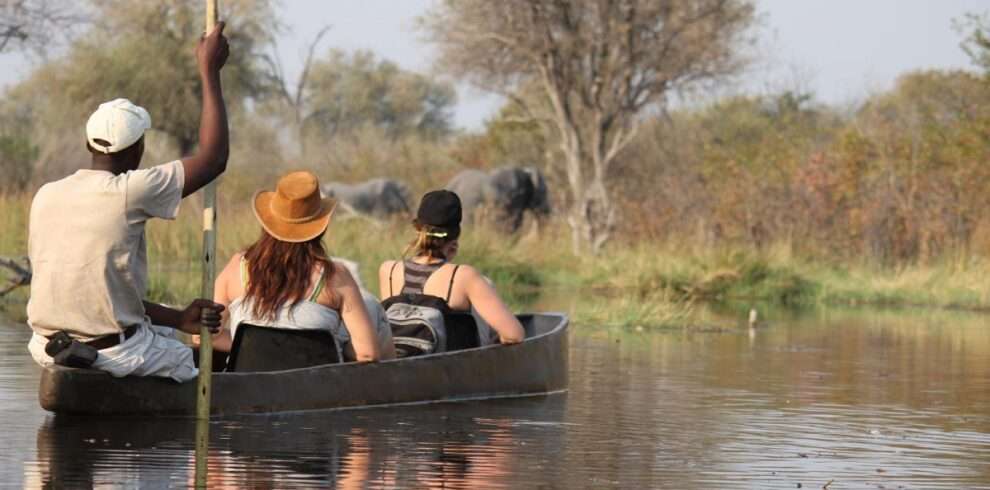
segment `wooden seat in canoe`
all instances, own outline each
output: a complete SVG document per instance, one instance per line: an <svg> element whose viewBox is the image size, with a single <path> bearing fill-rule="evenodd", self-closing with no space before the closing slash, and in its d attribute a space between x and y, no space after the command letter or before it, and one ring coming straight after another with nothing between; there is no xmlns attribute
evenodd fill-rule
<svg viewBox="0 0 990 490"><path fill-rule="evenodd" d="M243 372L254 372L277 371L338 363L341 362L341 352L334 337L328 330L295 330L256 326L242 323L237 327L226 371Z"/></svg>
<svg viewBox="0 0 990 490"><path fill-rule="evenodd" d="M447 333L447 352L477 347L481 346L476 321L470 313L458 312L447 314L444 319Z"/></svg>

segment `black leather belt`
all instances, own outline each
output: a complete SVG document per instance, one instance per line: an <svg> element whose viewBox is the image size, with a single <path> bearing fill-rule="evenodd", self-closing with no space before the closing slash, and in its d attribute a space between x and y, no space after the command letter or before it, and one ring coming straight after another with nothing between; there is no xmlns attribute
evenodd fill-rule
<svg viewBox="0 0 990 490"><path fill-rule="evenodd" d="M106 349L121 344L121 334L111 334L103 336L88 341L82 342L98 350ZM124 340L131 338L137 333L138 325L133 325L123 330L123 336Z"/></svg>

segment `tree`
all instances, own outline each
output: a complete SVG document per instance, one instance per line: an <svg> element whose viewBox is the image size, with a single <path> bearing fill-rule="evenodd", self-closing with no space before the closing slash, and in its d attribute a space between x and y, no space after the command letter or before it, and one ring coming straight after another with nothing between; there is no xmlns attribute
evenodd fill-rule
<svg viewBox="0 0 990 490"><path fill-rule="evenodd" d="M294 88L289 88L279 64L273 63L277 104L286 109L302 147L311 138L323 141L367 127L379 128L391 141L410 134L432 140L447 136L451 130L452 108L456 100L456 92L450 84L439 82L425 75L404 70L393 62L379 59L369 51L346 52L336 49L330 49L323 58L314 58L313 53L326 28L315 37L311 45L298 82Z"/></svg>
<svg viewBox="0 0 990 490"><path fill-rule="evenodd" d="M78 8L77 3L70 0L0 0L0 54L9 50L27 48L41 52L45 51L53 40L65 37L73 30L73 26L84 21L84 15Z"/></svg>
<svg viewBox="0 0 990 490"><path fill-rule="evenodd" d="M990 203L984 190L990 183L990 170L985 163L990 155L990 87L984 78L970 72L958 71L923 71L907 73L899 78L893 90L871 98L857 114L854 126L859 136L869 142L875 150L862 186L869 195L862 205L870 219L864 226L870 234L871 248L890 259L929 261L948 251L965 251Z"/></svg>
<svg viewBox="0 0 990 490"><path fill-rule="evenodd" d="M420 20L430 39L440 47L440 66L460 78L509 97L525 109L525 118L541 122L559 141L570 204L568 216L575 248L598 252L611 237L616 224L617 209L609 188L613 167L622 150L632 141L645 110L663 105L672 91L733 74L744 64L738 49L754 19L753 6L747 0L502 0L446 0ZM537 101L517 96L521 89L531 84L540 88Z"/></svg>
<svg viewBox="0 0 990 490"><path fill-rule="evenodd" d="M986 71L990 72L990 16L983 14L969 13L960 18L955 20L954 23L955 30L966 37L960 45L964 52L970 57L974 64L978 65Z"/></svg>
<svg viewBox="0 0 990 490"><path fill-rule="evenodd" d="M82 114L92 111L101 102L118 97L126 97L148 109L152 116L154 128L169 135L183 155L189 154L198 140L200 105L200 82L193 55L195 44L202 32L203 2L196 0L150 0L139 2L120 0L105 0L94 5L94 18L98 19L88 33L80 37L65 56L42 67L26 84L48 94L56 94ZM223 72L225 98L230 109L237 110L248 97L256 96L266 90L264 68L256 56L272 39L277 28L269 0L248 0L224 6L224 17L232 27L225 33L234 48Z"/></svg>
<svg viewBox="0 0 990 490"><path fill-rule="evenodd" d="M511 100L504 103L495 115L486 120L483 129L479 132L464 132L457 135L450 148L450 154L461 166L480 169L489 169L500 166L536 166L545 167L545 162L550 161L558 145L548 141L539 123L525 117L524 109Z"/></svg>
<svg viewBox="0 0 990 490"><path fill-rule="evenodd" d="M26 157L31 157L30 180L36 182L56 178L88 164L89 156L83 148L84 140L80 133L88 115L102 102L125 96L151 111L154 131L148 136L148 158L174 157L177 149L183 156L191 153L197 141L200 110L200 83L193 54L196 42L202 32L203 2L199 0L147 0L140 2L120 0L102 0L86 5L92 20L83 34L59 56L43 63L23 81L5 90L0 110L0 133L6 136L15 135L21 142L5 150L3 172L9 172ZM245 0L224 5L224 18L230 23L226 33L232 46L231 55L223 71L225 97L233 125L251 108L247 100L269 91L266 68L257 57L270 42L278 26L270 0Z"/></svg>

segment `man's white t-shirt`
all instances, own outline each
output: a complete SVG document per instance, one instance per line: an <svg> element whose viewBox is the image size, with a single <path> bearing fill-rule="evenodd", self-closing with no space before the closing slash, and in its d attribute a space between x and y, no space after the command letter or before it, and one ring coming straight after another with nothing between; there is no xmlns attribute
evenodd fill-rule
<svg viewBox="0 0 990 490"><path fill-rule="evenodd" d="M31 293L27 308L28 323L38 335L50 336L60 329L79 339L118 333L132 325L150 325L142 302L147 292L147 265L145 235L145 222L151 218L175 219L182 197L184 173L180 160L165 164L115 175L107 171L83 169L65 178L42 186L33 200L30 213L28 246L32 270Z"/></svg>

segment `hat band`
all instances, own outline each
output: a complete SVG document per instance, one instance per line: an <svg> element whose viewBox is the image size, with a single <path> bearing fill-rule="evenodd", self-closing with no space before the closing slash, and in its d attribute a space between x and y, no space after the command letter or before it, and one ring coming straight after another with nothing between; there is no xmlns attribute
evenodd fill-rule
<svg viewBox="0 0 990 490"><path fill-rule="evenodd" d="M294 224L315 220L323 210L322 204L313 214L298 218L291 218L282 216L278 211L274 205L274 199L269 204L269 209L275 217L284 222Z"/></svg>

